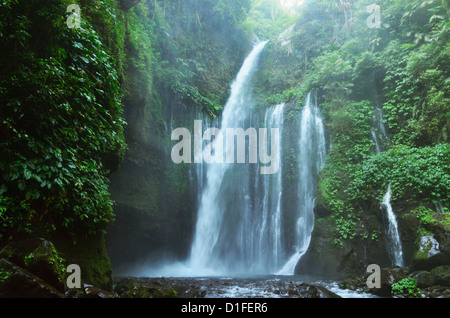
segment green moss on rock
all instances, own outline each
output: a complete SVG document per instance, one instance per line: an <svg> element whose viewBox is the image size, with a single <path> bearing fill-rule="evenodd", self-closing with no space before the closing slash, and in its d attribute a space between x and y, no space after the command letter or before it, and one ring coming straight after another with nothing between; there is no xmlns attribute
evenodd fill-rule
<svg viewBox="0 0 450 318"><path fill-rule="evenodd" d="M61 291L64 290L65 270L65 263L64 259L60 257L52 242L49 241L42 238L30 238L11 242L5 246L0 251L0 258L6 259L27 270Z"/></svg>
<svg viewBox="0 0 450 318"><path fill-rule="evenodd" d="M165 286L160 285L156 283L146 283L142 284L135 280L131 279L125 279L115 286L114 290L118 293L121 298L178 298L178 293L175 289Z"/></svg>
<svg viewBox="0 0 450 318"><path fill-rule="evenodd" d="M0 258L0 298L63 298L64 296L62 292L39 277L19 266L3 258Z"/></svg>
<svg viewBox="0 0 450 318"><path fill-rule="evenodd" d="M92 285L107 291L111 291L113 284L113 274L110 260L106 250L104 236L102 232L97 234L87 236L79 235L75 242L69 238L62 236L60 236L53 238L56 247L67 261L67 264L76 264L80 266L81 272L81 280L82 284Z"/></svg>

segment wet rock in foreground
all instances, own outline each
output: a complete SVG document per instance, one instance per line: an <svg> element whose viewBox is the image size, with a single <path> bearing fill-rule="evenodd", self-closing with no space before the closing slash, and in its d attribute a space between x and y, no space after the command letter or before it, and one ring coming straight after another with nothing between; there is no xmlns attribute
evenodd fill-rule
<svg viewBox="0 0 450 318"><path fill-rule="evenodd" d="M284 281L276 280L228 279L213 278L205 279L173 278L169 279L163 278L147 278L117 277L115 281L114 290L121 298L170 298L174 297L183 298L341 298L340 296L321 286L314 285L301 282Z"/></svg>

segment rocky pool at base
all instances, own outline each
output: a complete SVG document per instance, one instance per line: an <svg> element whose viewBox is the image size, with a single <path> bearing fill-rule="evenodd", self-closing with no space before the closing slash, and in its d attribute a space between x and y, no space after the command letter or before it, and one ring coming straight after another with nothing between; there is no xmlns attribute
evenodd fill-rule
<svg viewBox="0 0 450 318"><path fill-rule="evenodd" d="M129 298L127 297L145 298L154 296L159 297L196 298L376 298L377 296L364 291L361 289L352 290L339 287L339 282L328 280L317 280L317 278L294 276L281 276L271 275L269 276L241 277L215 277L193 278L151 278L119 277L115 279L115 290L119 297Z"/></svg>

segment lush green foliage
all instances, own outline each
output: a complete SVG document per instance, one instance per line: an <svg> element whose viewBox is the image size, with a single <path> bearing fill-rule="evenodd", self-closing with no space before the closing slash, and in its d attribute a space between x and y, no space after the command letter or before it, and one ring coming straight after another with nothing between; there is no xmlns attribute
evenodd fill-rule
<svg viewBox="0 0 450 318"><path fill-rule="evenodd" d="M358 237L365 239L370 238L374 239L378 236L375 230L369 228L362 218L364 210L361 206L362 202L373 200L381 202L389 184L391 184L392 194L392 200L402 199L415 200L431 206L433 210L422 206L411 212L419 218L421 224L440 222L443 226L448 226L449 214L445 207L449 205L450 198L447 191L450 181L449 144L439 144L433 147L413 148L406 146L397 146L379 155L371 155L363 159L360 164L350 164L343 170L335 157L328 158L332 164L328 164L322 172L319 187L319 202L335 213L331 216L335 221L337 237L336 244L342 245L341 239L352 239ZM437 213L435 206L444 206L443 211ZM342 173L337 175L336 170Z"/></svg>
<svg viewBox="0 0 450 318"><path fill-rule="evenodd" d="M449 72L450 59L448 53L449 48L448 39L449 29L440 24L436 28L441 29L441 33L427 43L417 48L416 44L412 46L406 46L402 49L398 49L399 43L393 42L387 50L390 54L388 72L385 80L388 99L384 106L388 125L394 136L393 143L406 143L412 145L425 145L437 142L447 142L449 130L448 122L450 99L449 93L450 89ZM395 44L397 48L392 48Z"/></svg>
<svg viewBox="0 0 450 318"><path fill-rule="evenodd" d="M287 28L295 23L298 17L295 13L287 12L281 5L279 0L254 0L247 19L244 24L244 27L248 29L248 31L255 35L261 40L269 40L280 35Z"/></svg>
<svg viewBox="0 0 450 318"><path fill-rule="evenodd" d="M177 0L169 3L165 1L148 1L145 5L149 10L155 39L153 45L158 56L154 71L158 92L169 91L176 95L188 108L196 107L212 115L216 115L223 109L229 90L229 85L237 70L238 64L247 52L250 36L244 32L241 26L247 15L250 5L250 0L229 1L191 0Z"/></svg>
<svg viewBox="0 0 450 318"><path fill-rule="evenodd" d="M334 194L324 198L330 209L336 212L333 216L336 220L337 231L342 239L348 237L342 229L342 224L347 225L348 233L368 233L357 229L365 225L357 216L355 221L355 210L357 215L362 213L361 204L363 200L374 200L381 201L389 183L392 185L393 199L411 198L420 202L424 202L433 207L438 203L448 207L449 169L449 144L435 144L439 142L447 142L449 109L448 82L448 32L444 16L435 16L443 13L437 2L423 4L419 0L414 3L384 3L383 12L389 30L398 30L399 33L385 34L386 26L373 36L377 44L369 43L369 51L362 50L350 40L341 49L317 59L324 72L324 79L332 78L332 82L318 78L333 109L330 115L331 120L335 118L338 105L349 103L345 100L371 97L374 106L384 99L383 110L392 148L386 152L379 155L365 153L355 160L356 165L339 164L335 157L330 158L320 183L325 186L319 190L322 194L334 189ZM335 129L331 128L334 139L333 150L340 147L348 158L354 158L351 153L359 146L345 143L345 139L339 138ZM426 27L413 23L418 20L422 20ZM399 13L402 9L405 13L401 16L399 25ZM326 70L327 63L336 66ZM411 35L414 35L414 42L410 43ZM327 179L327 172L334 176ZM366 130L366 138L369 138L369 130ZM350 47L352 54L346 54ZM335 179L339 180L341 184L336 184ZM354 128L347 126L351 132ZM342 77L337 78L335 72Z"/></svg>
<svg viewBox="0 0 450 318"><path fill-rule="evenodd" d="M1 270L0 268L0 285L7 281L8 281L8 279L12 276L13 272L9 271L7 271L2 268Z"/></svg>
<svg viewBox="0 0 450 318"><path fill-rule="evenodd" d="M260 103L264 106L273 105L296 98L303 99L307 92L311 90L318 81L317 77L318 71L312 69L312 61L323 53L330 47L335 48L336 34L333 27L340 25L341 21L335 13L337 9L332 7L327 1L315 1L301 7L296 23L290 29L288 24L282 24L283 19L279 22L284 26L285 30L276 27L277 34L272 35L266 54L263 58L263 68L258 79L257 88ZM248 19L252 22L252 16ZM266 1L267 5L271 3Z"/></svg>
<svg viewBox="0 0 450 318"><path fill-rule="evenodd" d="M3 231L9 228L29 231L32 227L46 231L57 229L73 231L76 226L80 231L94 232L113 218L112 207L107 184L109 171L116 168L124 153L125 146L123 134L124 122L122 118L121 90L115 62L95 30L87 19L83 19L81 28L69 29L66 24L68 1L49 0L44 3L40 1L3 1L0 7L0 14L3 18L0 28L1 48L0 112L2 116L0 130L0 147L3 153L0 159L1 183L0 190ZM103 26L113 22L115 18L109 10L95 21L102 21ZM106 5L107 1L98 1L98 6Z"/></svg>
<svg viewBox="0 0 450 318"><path fill-rule="evenodd" d="M439 201L436 205L437 209L432 209L424 206L420 206L415 209L411 211L411 214L415 215L419 221L420 225L418 229L418 234L421 235L427 232L426 227L429 225L440 225L445 228L450 229L450 210L442 205Z"/></svg>
<svg viewBox="0 0 450 318"><path fill-rule="evenodd" d="M356 170L353 174L353 180L348 191L352 198L367 198L373 195L372 189L379 189L378 198L382 198L386 190L389 183L392 185L393 195L393 199L407 196L425 200L436 205L439 201L446 207L450 202L450 197L447 190L450 186L450 144L439 144L433 147L411 148L407 146L401 146L395 147L377 156L372 156L363 162L361 169Z"/></svg>
<svg viewBox="0 0 450 318"><path fill-rule="evenodd" d="M449 14L447 2L414 0L410 1L381 1L381 28L370 29L366 22L369 15L366 9L373 1L360 0L351 2L328 0L310 0L302 8L298 22L287 38L270 46L272 53L267 53L264 68L257 89L260 95L260 104L267 105L288 101L296 98L303 100L306 93L312 89L317 89L321 98L322 111L328 131L332 138L330 152L319 179L317 204L329 211L336 225L336 244L342 245L342 240L357 238L376 238L376 234L364 218L365 202L380 201L386 191L388 184L392 184L394 199L413 199L424 203L433 208L437 204L447 207L449 203L448 192L449 168L448 137L450 108L449 93ZM384 113L383 122L378 122L375 115L379 108ZM380 124L385 126L387 134L381 134L378 128ZM373 138L373 133L377 135L378 149ZM385 151L391 149L377 156L376 151Z"/></svg>
<svg viewBox="0 0 450 318"><path fill-rule="evenodd" d="M361 212L358 208L351 205L349 201L349 197L346 190L346 186L352 179L352 172L358 168L358 164L372 153L373 149L373 143L369 137L373 114L373 108L369 101L353 102L347 102L338 107L340 101L334 101L335 105L329 104L324 105L324 116L329 127L329 130L333 132L333 144L329 152L326 165L322 170L320 174L318 189L318 203L327 209L334 212L331 217L335 220L336 227L335 228L339 239L352 239L356 237L366 238L370 235L373 239L377 235L373 233L369 233L361 222ZM335 242L341 245L340 241Z"/></svg>
<svg viewBox="0 0 450 318"><path fill-rule="evenodd" d="M410 278L405 278L396 283L392 284L392 288L391 291L392 295L406 294L411 296L418 297L420 296L420 289L417 287L416 282L414 278L408 277Z"/></svg>

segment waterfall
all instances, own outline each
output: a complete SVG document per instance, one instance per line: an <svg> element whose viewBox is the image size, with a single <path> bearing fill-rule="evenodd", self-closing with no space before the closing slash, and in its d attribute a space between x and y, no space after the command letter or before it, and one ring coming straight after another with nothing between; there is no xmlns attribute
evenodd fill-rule
<svg viewBox="0 0 450 318"><path fill-rule="evenodd" d="M374 126L371 131L372 138L375 144L375 146L376 154L380 154L384 148L384 143L387 139L387 135L383 120L383 113L381 109L379 108L375 108L373 118L374 122Z"/></svg>
<svg viewBox="0 0 450 318"><path fill-rule="evenodd" d="M299 136L298 142L294 147L298 161L298 209L291 211L283 211L283 165L281 160L277 172L270 174L259 173L267 164L261 158L262 153L282 159L282 147L275 146L274 141L281 145L283 137L285 104L275 105L264 110L255 109L252 94L252 79L258 64L258 59L267 42L263 42L256 45L244 62L231 87L231 94L225 106L220 122L208 122L203 127L207 130L216 124L220 126L211 145L227 136L226 128L240 128L249 130L255 127L264 128L271 135L264 136L272 142L261 142L261 135L259 142L260 161L253 165L249 160L242 164L196 162L191 170L199 193L197 215L189 258L181 263L163 264L160 269L152 270L152 275L160 273L165 276L219 276L233 274L247 275L280 273L284 275L294 274L295 265L308 248L314 224L314 211L315 191L318 172L324 164L326 155L324 129L317 102L317 98L310 93L307 97L299 117L300 127L294 134ZM227 142L223 150L225 155L229 153L231 145ZM194 157L199 156L199 144L194 149ZM204 131L202 146L209 140ZM247 160L250 156L250 151L246 152Z"/></svg>
<svg viewBox="0 0 450 318"><path fill-rule="evenodd" d="M252 235L255 231L254 227L260 225L253 221L255 212L251 198L251 172L247 165L215 164L208 164L206 174L206 183L202 192L198 212L195 232L188 266L201 273L225 273L235 270L240 271L249 269L249 260L253 259L259 251L253 248L257 238ZM215 140L223 138L222 132L227 128L233 128L244 127L251 123L251 111L252 101L250 91L251 78L256 69L258 59L267 42L262 42L256 45L245 61L231 87L231 95L225 106L222 117L221 128Z"/></svg>
<svg viewBox="0 0 450 318"><path fill-rule="evenodd" d="M381 204L385 209L387 214L388 226L388 248L393 266L404 267L402 252L402 246L398 230L398 226L395 214L394 214L392 206L390 202L391 200L391 185L389 184L387 192L385 195Z"/></svg>
<svg viewBox="0 0 450 318"><path fill-rule="evenodd" d="M374 141L375 145L376 154L380 154L381 152L381 150L378 138L376 133L375 130L371 130L371 134Z"/></svg>
<svg viewBox="0 0 450 318"><path fill-rule="evenodd" d="M281 229L282 211L282 169L281 167L275 176L267 175L263 175L263 198L261 207L262 211L262 220L259 233L259 245L258 250L263 252L262 257L257 261L262 262L266 262L267 270L274 272L278 267L283 256L282 245L282 233ZM282 129L283 123L283 113L285 104L280 104L267 110L265 114L265 127L272 128L278 128ZM282 157L280 151L279 156Z"/></svg>
<svg viewBox="0 0 450 318"><path fill-rule="evenodd" d="M191 179L191 185L196 188L197 198L196 196L197 202L197 209L202 197L203 189L205 188L206 180L207 165L203 164L193 164L190 169L190 173L194 176L193 181ZM196 113L196 118L202 120L202 128L206 130L215 127L217 127L218 123L218 119L217 117L213 119L208 115L203 112ZM199 154L194 154L195 157ZM199 151L203 151L200 148Z"/></svg>
<svg viewBox="0 0 450 318"><path fill-rule="evenodd" d="M388 189L382 201L381 205L386 211L386 218L388 222L387 236L387 246L391 261L393 266L403 267L404 265L402 253L402 246L398 230L397 220L390 202L391 200L391 184L389 184ZM383 121L383 113L380 108L376 108L374 112L374 127L371 132L375 145L376 154L380 154L384 148L384 142L388 140L387 133Z"/></svg>
<svg viewBox="0 0 450 318"><path fill-rule="evenodd" d="M324 128L317 103L317 98L313 98L312 94L308 93L305 105L301 114L300 137L298 147L299 180L298 185L299 206L296 227L296 243L295 252L278 273L282 275L290 275L294 274L295 266L308 248L310 243L311 235L314 225L314 212L316 181L318 172L323 166L325 162L326 152L326 146Z"/></svg>

